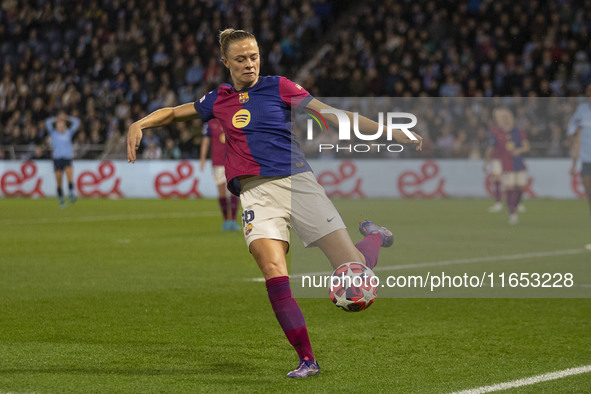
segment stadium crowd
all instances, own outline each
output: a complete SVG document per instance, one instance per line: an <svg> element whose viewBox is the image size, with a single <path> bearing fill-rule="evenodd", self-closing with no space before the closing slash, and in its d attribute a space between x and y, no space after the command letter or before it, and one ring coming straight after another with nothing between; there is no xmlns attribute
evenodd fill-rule
<svg viewBox="0 0 591 394"><path fill-rule="evenodd" d="M317 97L376 96L403 97L483 97L506 96L554 97L579 95L591 78L591 48L588 33L591 29L591 1L453 0L370 0L362 2L327 0L257 0L253 1L173 0L129 1L3 0L0 11L0 158L34 159L50 157L44 120L62 111L82 119L82 125L74 137L76 158L125 159L125 132L132 119L138 119L160 107L193 101L217 84L230 80L219 59L216 33L229 25L254 32L264 58L260 75L281 74L293 79L323 45L328 51L299 83ZM423 157L481 157L487 142L486 123L472 129L437 126L441 114L431 113ZM140 155L148 159L198 158L202 124L199 120L147 132ZM535 124L527 130L537 156L565 156L565 122Z"/></svg>

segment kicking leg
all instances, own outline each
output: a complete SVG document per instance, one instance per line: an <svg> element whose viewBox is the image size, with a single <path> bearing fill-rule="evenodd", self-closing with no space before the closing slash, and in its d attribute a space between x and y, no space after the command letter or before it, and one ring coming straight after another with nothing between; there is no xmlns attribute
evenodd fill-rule
<svg viewBox="0 0 591 394"><path fill-rule="evenodd" d="M315 361L304 318L301 309L291 292L285 256L288 250L288 242L270 239L255 239L250 245L250 250L266 280L266 286L269 299L276 317L288 340L296 351L300 360L300 364L297 369L289 373L287 377L305 377L319 374L320 370L318 365Z"/></svg>

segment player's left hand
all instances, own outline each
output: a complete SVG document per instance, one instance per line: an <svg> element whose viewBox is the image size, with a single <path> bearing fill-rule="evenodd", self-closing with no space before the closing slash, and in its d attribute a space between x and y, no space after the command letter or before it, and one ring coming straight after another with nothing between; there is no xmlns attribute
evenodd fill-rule
<svg viewBox="0 0 591 394"><path fill-rule="evenodd" d="M134 163L136 159L136 152L139 148L143 133L139 125L135 123L130 126L128 133L127 140L127 154L128 162Z"/></svg>
<svg viewBox="0 0 591 394"><path fill-rule="evenodd" d="M412 144L416 145L416 151L422 151L422 148L423 138L414 132L409 130L413 135L414 137L418 139L414 140L410 139L402 130L393 130L392 136L396 139L396 141L402 144Z"/></svg>

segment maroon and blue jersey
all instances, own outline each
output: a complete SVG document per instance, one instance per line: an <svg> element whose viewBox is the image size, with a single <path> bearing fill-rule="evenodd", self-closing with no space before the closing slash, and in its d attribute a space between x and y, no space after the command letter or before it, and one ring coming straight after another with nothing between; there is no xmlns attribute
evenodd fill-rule
<svg viewBox="0 0 591 394"><path fill-rule="evenodd" d="M498 127L492 126L491 129L491 136L490 145L494 147L499 159L501 160L503 172L515 172L525 170L526 168L522 154L515 156L512 154L513 150L521 147L526 139L526 135L524 131L516 128L514 128L507 132Z"/></svg>
<svg viewBox="0 0 591 394"><path fill-rule="evenodd" d="M226 141L225 171L229 190L234 194L238 195L240 191L238 177L248 175L273 176L286 176L311 170L292 132L292 120L291 109L304 108L313 98L305 89L284 77L276 76L261 76L255 85L238 92L230 84L224 84L213 90L194 103L195 108L202 120L206 122L212 119L218 119L225 133Z"/></svg>

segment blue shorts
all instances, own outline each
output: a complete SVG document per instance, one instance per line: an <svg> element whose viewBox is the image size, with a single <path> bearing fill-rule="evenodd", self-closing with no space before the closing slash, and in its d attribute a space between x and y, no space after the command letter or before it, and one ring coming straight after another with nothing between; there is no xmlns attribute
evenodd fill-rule
<svg viewBox="0 0 591 394"><path fill-rule="evenodd" d="M582 165L581 176L591 176L591 162L583 162Z"/></svg>
<svg viewBox="0 0 591 394"><path fill-rule="evenodd" d="M56 171L63 170L67 167L71 167L72 165L72 159L55 159L53 160L54 164L54 170Z"/></svg>

